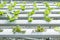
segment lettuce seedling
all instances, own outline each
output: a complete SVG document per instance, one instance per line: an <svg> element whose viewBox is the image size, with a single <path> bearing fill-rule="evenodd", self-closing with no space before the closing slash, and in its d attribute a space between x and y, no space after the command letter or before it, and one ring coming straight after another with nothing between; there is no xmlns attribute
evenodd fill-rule
<svg viewBox="0 0 60 40"><path fill-rule="evenodd" d="M58 2L54 4L57 6L60 7L60 2Z"/></svg>
<svg viewBox="0 0 60 40"><path fill-rule="evenodd" d="M2 4L0 4L0 8L3 8L5 6Z"/></svg>
<svg viewBox="0 0 60 40"><path fill-rule="evenodd" d="M18 4L17 3L15 0L14 3L11 3L11 6L14 7Z"/></svg>
<svg viewBox="0 0 60 40"><path fill-rule="evenodd" d="M28 20L28 22L32 22L33 20L33 18L29 17Z"/></svg>
<svg viewBox="0 0 60 40"><path fill-rule="evenodd" d="M39 10L39 8L37 8L37 6L36 2L33 3L34 9L35 10Z"/></svg>
<svg viewBox="0 0 60 40"><path fill-rule="evenodd" d="M47 7L49 7L50 6L48 2L46 2L43 4Z"/></svg>
<svg viewBox="0 0 60 40"><path fill-rule="evenodd" d="M47 16L44 17L45 21L49 22L53 19Z"/></svg>
<svg viewBox="0 0 60 40"><path fill-rule="evenodd" d="M55 8L48 7L47 9L50 11L54 9Z"/></svg>
<svg viewBox="0 0 60 40"><path fill-rule="evenodd" d="M32 11L28 13L28 17L33 15L34 13L35 15L35 10L32 10Z"/></svg>
<svg viewBox="0 0 60 40"><path fill-rule="evenodd" d="M12 11L14 8L13 7L9 5L8 7L9 11Z"/></svg>
<svg viewBox="0 0 60 40"><path fill-rule="evenodd" d="M8 18L10 22L16 21L15 20L15 18L11 16L7 15Z"/></svg>
<svg viewBox="0 0 60 40"><path fill-rule="evenodd" d="M26 9L24 5L20 5L20 6L23 12L25 9Z"/></svg>
<svg viewBox="0 0 60 40"><path fill-rule="evenodd" d="M22 10L23 12L26 8L25 9L26 2L24 0L23 4L25 5L20 5L20 7Z"/></svg>
<svg viewBox="0 0 60 40"><path fill-rule="evenodd" d="M18 10L13 13L15 15L16 15L20 14L20 10Z"/></svg>
<svg viewBox="0 0 60 40"><path fill-rule="evenodd" d="M33 5L35 7L37 7L36 2L34 2Z"/></svg>
<svg viewBox="0 0 60 40"><path fill-rule="evenodd" d="M50 13L50 11L46 9L44 12L44 15L48 16Z"/></svg>
<svg viewBox="0 0 60 40"><path fill-rule="evenodd" d="M19 25L17 25L17 26L13 28L13 32L15 33L16 32L21 32L21 29Z"/></svg>
<svg viewBox="0 0 60 40"><path fill-rule="evenodd" d="M7 4L6 0L5 2L4 0L3 4Z"/></svg>
<svg viewBox="0 0 60 40"><path fill-rule="evenodd" d="M44 30L44 28L43 28L38 25L36 31L37 32L43 32Z"/></svg>
<svg viewBox="0 0 60 40"><path fill-rule="evenodd" d="M0 11L0 12L1 17L4 13L3 11Z"/></svg>

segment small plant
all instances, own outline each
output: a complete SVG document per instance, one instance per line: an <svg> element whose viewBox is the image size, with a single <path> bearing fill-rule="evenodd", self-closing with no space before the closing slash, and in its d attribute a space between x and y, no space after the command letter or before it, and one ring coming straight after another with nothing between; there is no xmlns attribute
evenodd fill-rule
<svg viewBox="0 0 60 40"><path fill-rule="evenodd" d="M35 10L39 10L39 8L37 8L37 6L36 2L33 3L34 9Z"/></svg>
<svg viewBox="0 0 60 40"><path fill-rule="evenodd" d="M47 9L50 11L54 9L55 8L48 7Z"/></svg>
<svg viewBox="0 0 60 40"><path fill-rule="evenodd" d="M13 27L13 32L21 32L21 29L19 25L17 25L14 29Z"/></svg>
<svg viewBox="0 0 60 40"><path fill-rule="evenodd" d="M23 12L26 8L25 9L26 2L23 2L24 5L20 5L20 7L22 10Z"/></svg>
<svg viewBox="0 0 60 40"><path fill-rule="evenodd" d="M11 3L11 6L14 7L18 4L17 3L15 0L14 3Z"/></svg>
<svg viewBox="0 0 60 40"><path fill-rule="evenodd" d="M33 18L29 17L28 20L28 22L32 22L33 20Z"/></svg>
<svg viewBox="0 0 60 40"><path fill-rule="evenodd" d="M35 7L37 7L36 2L34 2L33 5Z"/></svg>
<svg viewBox="0 0 60 40"><path fill-rule="evenodd" d="M4 5L8 3L6 2L5 0L3 3Z"/></svg>
<svg viewBox="0 0 60 40"><path fill-rule="evenodd" d="M16 15L20 14L20 10L18 10L13 13L15 15Z"/></svg>
<svg viewBox="0 0 60 40"><path fill-rule="evenodd" d="M47 16L44 17L45 21L49 22L53 19Z"/></svg>
<svg viewBox="0 0 60 40"><path fill-rule="evenodd" d="M50 11L49 10L45 10L44 13L44 15L48 16L50 13Z"/></svg>
<svg viewBox="0 0 60 40"><path fill-rule="evenodd" d="M33 16L31 15L35 14L35 10L33 10L27 14L29 15L27 16Z"/></svg>
<svg viewBox="0 0 60 40"><path fill-rule="evenodd" d="M60 7L60 2L58 2L54 4L57 6Z"/></svg>
<svg viewBox="0 0 60 40"><path fill-rule="evenodd" d="M15 8L9 5L8 7L9 11L11 11Z"/></svg>
<svg viewBox="0 0 60 40"><path fill-rule="evenodd" d="M15 20L15 18L11 16L7 15L8 18L10 22L16 21Z"/></svg>
<svg viewBox="0 0 60 40"><path fill-rule="evenodd" d="M44 27L43 29L42 27L38 25L36 31L37 32L43 32L44 31Z"/></svg>
<svg viewBox="0 0 60 40"><path fill-rule="evenodd" d="M1 17L4 13L3 11L0 11L0 12Z"/></svg>
<svg viewBox="0 0 60 40"><path fill-rule="evenodd" d="M47 8L48 7L50 6L48 2L44 2L44 4Z"/></svg>
<svg viewBox="0 0 60 40"><path fill-rule="evenodd" d="M2 28L1 30L0 28L0 32L3 32Z"/></svg>
<svg viewBox="0 0 60 40"><path fill-rule="evenodd" d="M2 4L0 4L0 8L3 8L5 6Z"/></svg>
<svg viewBox="0 0 60 40"><path fill-rule="evenodd" d="M18 32L19 33L25 33L25 31L22 31L22 30L18 24L16 27L14 27L12 32L14 33Z"/></svg>

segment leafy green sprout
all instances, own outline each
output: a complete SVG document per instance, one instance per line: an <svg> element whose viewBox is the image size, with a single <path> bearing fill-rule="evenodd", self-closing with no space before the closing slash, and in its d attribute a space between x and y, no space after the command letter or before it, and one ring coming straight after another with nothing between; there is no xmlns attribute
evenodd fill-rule
<svg viewBox="0 0 60 40"><path fill-rule="evenodd" d="M12 7L14 7L18 4L17 3L15 0L14 3L10 3Z"/></svg>
<svg viewBox="0 0 60 40"><path fill-rule="evenodd" d="M39 10L39 8L37 8L37 6L36 2L33 3L34 9L35 10Z"/></svg>
<svg viewBox="0 0 60 40"><path fill-rule="evenodd" d="M28 22L32 22L33 20L33 18L29 17L28 20Z"/></svg>
<svg viewBox="0 0 60 40"><path fill-rule="evenodd" d="M49 22L53 19L47 16L44 17L45 21Z"/></svg>
<svg viewBox="0 0 60 40"><path fill-rule="evenodd" d="M57 6L60 7L60 2L58 2L54 4Z"/></svg>
<svg viewBox="0 0 60 40"><path fill-rule="evenodd" d="M2 4L0 4L0 8L3 8L5 6Z"/></svg>
<svg viewBox="0 0 60 40"><path fill-rule="evenodd" d="M44 27L43 29L42 27L38 25L36 31L37 32L43 32L44 31Z"/></svg>
<svg viewBox="0 0 60 40"><path fill-rule="evenodd" d="M9 5L8 7L9 11L11 11L15 8Z"/></svg>
<svg viewBox="0 0 60 40"><path fill-rule="evenodd" d="M48 2L44 2L44 4L47 8L48 7L50 6Z"/></svg>
<svg viewBox="0 0 60 40"><path fill-rule="evenodd" d="M15 18L11 16L7 15L8 18L10 22L16 21L15 20Z"/></svg>
<svg viewBox="0 0 60 40"><path fill-rule="evenodd" d="M48 7L47 9L50 11L54 9L55 8Z"/></svg>
<svg viewBox="0 0 60 40"><path fill-rule="evenodd" d="M15 33L16 32L21 32L21 29L19 25L17 25L17 26L13 28L13 32Z"/></svg>
<svg viewBox="0 0 60 40"><path fill-rule="evenodd" d="M33 15L34 13L35 15L35 10L32 10L32 11L28 13L28 17Z"/></svg>
<svg viewBox="0 0 60 40"><path fill-rule="evenodd" d="M23 12L26 8L25 9L26 2L24 0L23 5L20 5L20 7L22 10Z"/></svg>
<svg viewBox="0 0 60 40"><path fill-rule="evenodd" d="M24 5L20 5L20 6L23 12L25 9L26 9Z"/></svg>
<svg viewBox="0 0 60 40"><path fill-rule="evenodd" d="M4 13L4 11L0 11L0 15L3 15Z"/></svg>
<svg viewBox="0 0 60 40"><path fill-rule="evenodd" d="M44 12L44 15L48 16L50 13L50 12L47 8Z"/></svg>
<svg viewBox="0 0 60 40"><path fill-rule="evenodd" d="M15 15L16 15L20 14L20 10L18 10L13 13Z"/></svg>

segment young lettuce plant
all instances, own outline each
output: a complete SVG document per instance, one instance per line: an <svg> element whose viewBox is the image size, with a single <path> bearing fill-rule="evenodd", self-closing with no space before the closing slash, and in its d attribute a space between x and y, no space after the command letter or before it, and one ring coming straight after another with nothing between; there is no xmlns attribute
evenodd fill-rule
<svg viewBox="0 0 60 40"><path fill-rule="evenodd" d="M37 6L36 2L33 3L34 9L35 10L39 10L39 8L37 8Z"/></svg>
<svg viewBox="0 0 60 40"><path fill-rule="evenodd" d="M17 26L13 28L13 33L17 32L21 32L21 29L19 25L17 25Z"/></svg>
<svg viewBox="0 0 60 40"><path fill-rule="evenodd" d="M5 6L2 4L0 4L0 8L3 8Z"/></svg>
<svg viewBox="0 0 60 40"><path fill-rule="evenodd" d="M0 12L1 17L4 13L4 11L0 11Z"/></svg>
<svg viewBox="0 0 60 40"><path fill-rule="evenodd" d="M28 22L32 22L33 20L33 18L29 17L28 20Z"/></svg>
<svg viewBox="0 0 60 40"><path fill-rule="evenodd" d="M47 8L48 7L50 6L48 2L44 2L44 4Z"/></svg>
<svg viewBox="0 0 60 40"><path fill-rule="evenodd" d="M15 15L16 15L20 14L20 10L18 10L13 13Z"/></svg>
<svg viewBox="0 0 60 40"><path fill-rule="evenodd" d="M45 21L49 22L53 19L47 16L44 17Z"/></svg>
<svg viewBox="0 0 60 40"><path fill-rule="evenodd" d="M60 7L60 2L58 2L54 4L57 6Z"/></svg>
<svg viewBox="0 0 60 40"><path fill-rule="evenodd" d="M35 10L32 10L32 11L28 13L28 17L33 15L34 13L35 15Z"/></svg>
<svg viewBox="0 0 60 40"><path fill-rule="evenodd" d="M8 7L9 11L11 11L15 8L9 5Z"/></svg>
<svg viewBox="0 0 60 40"><path fill-rule="evenodd" d="M16 21L15 20L15 18L11 16L7 15L8 18L10 22Z"/></svg>
<svg viewBox="0 0 60 40"><path fill-rule="evenodd" d="M5 2L4 0L3 4L7 4L6 0Z"/></svg>
<svg viewBox="0 0 60 40"><path fill-rule="evenodd" d="M5 1L2 3L0 3L0 8L3 8L7 2Z"/></svg>
<svg viewBox="0 0 60 40"><path fill-rule="evenodd" d="M14 3L11 3L11 6L14 7L18 4L17 3L15 0Z"/></svg>
<svg viewBox="0 0 60 40"><path fill-rule="evenodd" d="M48 7L47 9L50 11L54 9L55 8Z"/></svg>
<svg viewBox="0 0 60 40"><path fill-rule="evenodd" d="M22 10L23 12L26 8L25 9L26 2L23 2L24 5L20 5L20 7Z"/></svg>
<svg viewBox="0 0 60 40"><path fill-rule="evenodd" d="M48 16L50 13L50 12L47 8L44 12L44 15Z"/></svg>
<svg viewBox="0 0 60 40"><path fill-rule="evenodd" d="M36 31L37 32L43 32L44 31L44 27L43 29L42 27L38 25Z"/></svg>

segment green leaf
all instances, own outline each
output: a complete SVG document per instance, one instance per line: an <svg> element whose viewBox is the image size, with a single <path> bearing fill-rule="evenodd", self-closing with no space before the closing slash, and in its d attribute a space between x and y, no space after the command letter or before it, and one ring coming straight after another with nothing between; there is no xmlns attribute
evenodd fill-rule
<svg viewBox="0 0 60 40"><path fill-rule="evenodd" d="M4 5L8 3L6 2L5 0L3 3Z"/></svg>
<svg viewBox="0 0 60 40"><path fill-rule="evenodd" d="M49 10L45 10L44 13L44 15L48 16L50 13L50 11Z"/></svg>
<svg viewBox="0 0 60 40"><path fill-rule="evenodd" d="M3 8L5 6L2 4L0 4L0 8Z"/></svg>
<svg viewBox="0 0 60 40"><path fill-rule="evenodd" d="M43 4L47 7L49 7L50 6L48 2L46 2Z"/></svg>
<svg viewBox="0 0 60 40"><path fill-rule="evenodd" d="M20 5L20 7L22 10L23 11L26 9L24 5Z"/></svg>
<svg viewBox="0 0 60 40"><path fill-rule="evenodd" d="M37 7L37 5L35 1L33 4L34 7Z"/></svg>
<svg viewBox="0 0 60 40"><path fill-rule="evenodd" d="M33 18L29 17L28 20L28 22L32 22L33 20Z"/></svg>
<svg viewBox="0 0 60 40"><path fill-rule="evenodd" d="M29 15L27 16L33 16L31 15L35 14L35 10L33 10L27 14Z"/></svg>
<svg viewBox="0 0 60 40"><path fill-rule="evenodd" d="M14 8L12 6L8 6L9 11L12 11Z"/></svg>
<svg viewBox="0 0 60 40"><path fill-rule="evenodd" d="M14 15L16 15L20 14L20 10L18 10L14 12Z"/></svg>
<svg viewBox="0 0 60 40"><path fill-rule="evenodd" d="M0 15L3 15L5 13L2 11L0 11Z"/></svg>
<svg viewBox="0 0 60 40"><path fill-rule="evenodd" d="M49 22L53 19L47 16L44 17L45 21Z"/></svg>

